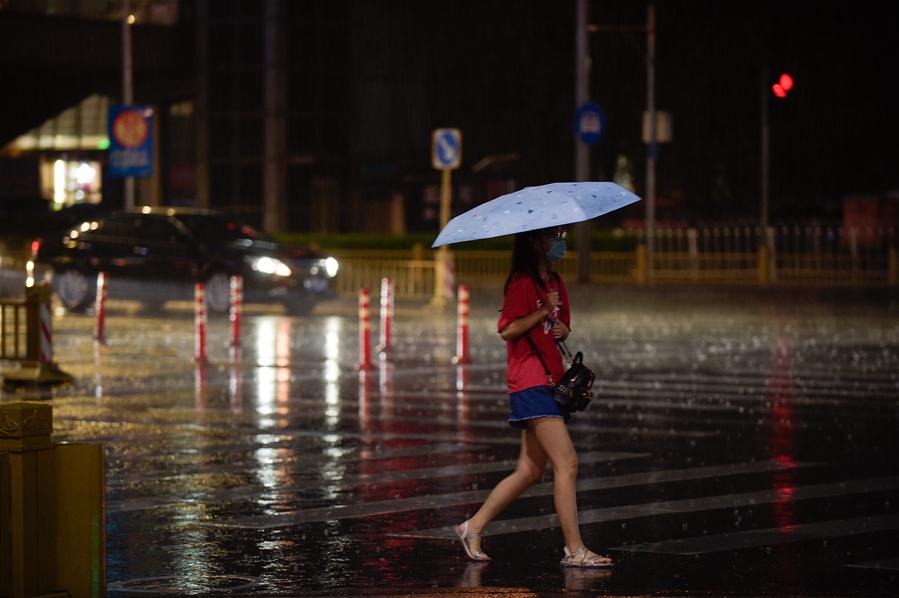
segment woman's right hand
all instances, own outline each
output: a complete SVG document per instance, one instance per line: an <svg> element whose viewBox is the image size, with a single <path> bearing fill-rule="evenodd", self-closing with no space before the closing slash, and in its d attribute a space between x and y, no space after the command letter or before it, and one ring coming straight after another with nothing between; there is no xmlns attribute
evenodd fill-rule
<svg viewBox="0 0 899 598"><path fill-rule="evenodd" d="M546 315L551 314L554 310L560 303L559 293L557 291L553 291L547 294L547 298L541 308Z"/></svg>

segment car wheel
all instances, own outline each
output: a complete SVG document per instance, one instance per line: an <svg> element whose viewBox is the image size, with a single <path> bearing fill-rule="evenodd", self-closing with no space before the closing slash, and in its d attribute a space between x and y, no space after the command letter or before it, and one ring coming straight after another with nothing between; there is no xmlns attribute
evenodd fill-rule
<svg viewBox="0 0 899 598"><path fill-rule="evenodd" d="M230 275L219 272L211 275L207 280L205 284L205 288L207 307L210 312L218 314L228 314L230 306Z"/></svg>
<svg viewBox="0 0 899 598"><path fill-rule="evenodd" d="M95 298L96 292L96 278L76 270L66 270L53 274L53 287L63 306L68 310L74 312L83 312L89 307Z"/></svg>

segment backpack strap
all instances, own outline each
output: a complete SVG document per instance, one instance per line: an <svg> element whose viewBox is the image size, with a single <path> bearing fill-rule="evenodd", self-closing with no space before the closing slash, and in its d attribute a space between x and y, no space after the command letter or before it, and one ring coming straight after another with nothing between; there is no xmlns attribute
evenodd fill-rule
<svg viewBox="0 0 899 598"><path fill-rule="evenodd" d="M544 369L546 375L551 386L555 384L553 379L552 374L543 358L541 353L535 342L530 335L530 329L525 335L524 335L532 349L532 353L536 355Z"/></svg>

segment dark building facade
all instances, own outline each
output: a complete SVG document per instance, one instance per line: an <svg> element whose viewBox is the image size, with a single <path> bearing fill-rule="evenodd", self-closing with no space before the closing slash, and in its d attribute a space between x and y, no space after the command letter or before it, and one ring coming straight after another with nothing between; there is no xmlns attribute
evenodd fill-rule
<svg viewBox="0 0 899 598"><path fill-rule="evenodd" d="M455 174L458 209L483 200L487 194L509 190L519 181L534 183L567 177L572 151L571 121L573 89L571 19L546 2L509 9L507 2L468 3L465 10L422 2L337 0L216 2L199 0L196 6L197 45L198 203L235 212L272 230L353 231L399 231L436 228L437 173L430 168L431 129L449 126L463 130L463 168Z"/></svg>

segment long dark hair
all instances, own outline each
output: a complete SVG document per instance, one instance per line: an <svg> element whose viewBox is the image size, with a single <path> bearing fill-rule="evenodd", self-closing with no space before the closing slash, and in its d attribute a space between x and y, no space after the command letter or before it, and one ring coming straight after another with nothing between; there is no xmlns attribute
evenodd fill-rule
<svg viewBox="0 0 899 598"><path fill-rule="evenodd" d="M511 269L504 286L504 295L506 294L513 278L518 275L530 276L545 292L547 288L539 273L539 265L541 260L545 261L548 274L552 275L551 264L534 246L532 240L542 234L542 230L517 233L514 238Z"/></svg>

